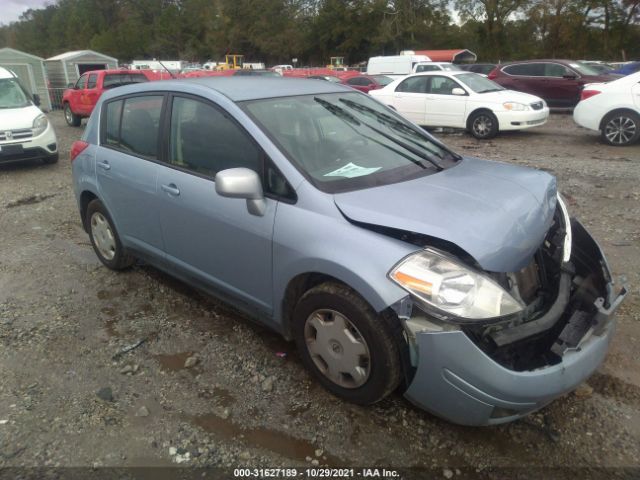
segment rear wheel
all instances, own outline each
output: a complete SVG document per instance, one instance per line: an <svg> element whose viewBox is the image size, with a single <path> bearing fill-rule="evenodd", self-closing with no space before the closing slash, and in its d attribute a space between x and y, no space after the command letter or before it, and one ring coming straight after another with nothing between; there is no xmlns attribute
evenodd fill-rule
<svg viewBox="0 0 640 480"><path fill-rule="evenodd" d="M109 268L115 270L120 270L131 266L133 262L133 258L127 254L122 245L112 220L104 205L97 199L95 199L88 204L86 215L86 225L88 225L89 234L92 245L96 254L102 263Z"/></svg>
<svg viewBox="0 0 640 480"><path fill-rule="evenodd" d="M64 113L65 119L68 125L71 126L76 127L80 126L81 122L81 117L77 115L72 111L69 103L65 103L64 106Z"/></svg>
<svg viewBox="0 0 640 480"><path fill-rule="evenodd" d="M626 146L632 144L640 138L640 116L630 111L610 112L603 120L601 134L603 140L610 145L615 146Z"/></svg>
<svg viewBox="0 0 640 480"><path fill-rule="evenodd" d="M327 282L311 289L302 296L294 311L293 334L304 364L316 377L324 387L337 396L357 404L372 404L384 398L398 386L401 379L401 369L399 347L390 326L353 290L339 283Z"/></svg>
<svg viewBox="0 0 640 480"><path fill-rule="evenodd" d="M486 111L481 111L472 114L468 122L468 128L470 132L475 138L484 140L492 138L497 135L499 127L498 121L493 113Z"/></svg>

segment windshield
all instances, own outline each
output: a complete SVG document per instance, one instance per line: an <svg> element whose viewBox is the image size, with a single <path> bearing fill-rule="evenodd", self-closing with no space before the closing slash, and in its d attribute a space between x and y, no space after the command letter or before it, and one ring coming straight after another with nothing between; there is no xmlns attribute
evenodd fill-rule
<svg viewBox="0 0 640 480"><path fill-rule="evenodd" d="M459 157L437 144L424 132L366 95L346 92L342 93L310 95L258 100L243 102L244 109L280 147L311 182L322 191L334 193L394 183L438 172L455 164Z"/></svg>
<svg viewBox="0 0 640 480"><path fill-rule="evenodd" d="M395 80L394 79L384 75L373 75L372 78L379 84L384 87L385 86L393 82Z"/></svg>
<svg viewBox="0 0 640 480"><path fill-rule="evenodd" d="M456 79L464 84L473 91L477 93L485 93L499 91L504 89L503 87L489 79L475 73L466 73L464 74L460 74L455 76Z"/></svg>
<svg viewBox="0 0 640 480"><path fill-rule="evenodd" d="M591 75L598 76L602 74L590 65L580 62L569 62L569 66L582 75Z"/></svg>
<svg viewBox="0 0 640 480"><path fill-rule="evenodd" d="M106 74L103 81L103 88L108 89L131 84L149 82L148 78L143 74L133 73L127 73L123 74L117 73L119 74Z"/></svg>
<svg viewBox="0 0 640 480"><path fill-rule="evenodd" d="M15 78L6 78L4 79L0 79L0 108L4 109L19 108L25 107L31 105L29 97Z"/></svg>

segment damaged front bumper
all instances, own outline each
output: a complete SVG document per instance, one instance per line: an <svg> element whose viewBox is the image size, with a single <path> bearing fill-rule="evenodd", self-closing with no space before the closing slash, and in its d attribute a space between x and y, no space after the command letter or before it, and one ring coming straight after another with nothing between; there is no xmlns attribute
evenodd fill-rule
<svg viewBox="0 0 640 480"><path fill-rule="evenodd" d="M555 311L533 327L527 323L507 329L500 338L513 349L533 338L545 335L552 340L548 343L548 354L554 361L528 369L516 369L502 363L467 332L457 326L436 321L414 306L412 314L404 319L405 330L409 339L412 362L415 367L414 374L405 395L411 402L424 409L455 423L476 426L503 423L515 420L541 408L559 396L572 390L590 376L603 362L615 329L614 313L626 295L625 287L615 295L608 266L599 246L582 226L573 221L575 261L581 263L583 271L586 264L597 278L601 294L589 308L578 308L575 301L558 297Z"/></svg>

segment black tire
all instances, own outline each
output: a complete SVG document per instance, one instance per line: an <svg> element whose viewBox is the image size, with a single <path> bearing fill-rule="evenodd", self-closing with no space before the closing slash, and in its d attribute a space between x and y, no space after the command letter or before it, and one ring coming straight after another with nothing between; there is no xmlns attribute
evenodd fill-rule
<svg viewBox="0 0 640 480"><path fill-rule="evenodd" d="M601 137L604 142L613 146L627 146L636 142L640 137L640 116L631 111L625 110L611 112L606 115L602 122Z"/></svg>
<svg viewBox="0 0 640 480"><path fill-rule="evenodd" d="M54 164L58 162L59 158L59 154L57 153L54 154L47 157L43 158L43 163L46 164Z"/></svg>
<svg viewBox="0 0 640 480"><path fill-rule="evenodd" d="M490 139L495 137L499 130L499 124L495 115L488 111L478 111L480 112L475 112L470 116L467 124L469 132L476 138L482 140Z"/></svg>
<svg viewBox="0 0 640 480"><path fill-rule="evenodd" d="M366 405L380 401L398 387L402 376L400 351L396 333L389 321L378 315L361 296L345 285L332 282L327 282L312 288L303 295L295 307L293 315L293 335L304 364L327 390L341 398L357 404ZM368 351L365 361L368 374L363 384L357 386L345 387L328 378L316 364L318 356L313 359L307 341L306 328L315 329L306 325L314 313L322 310L335 311L344 317L354 326L357 337L364 342Z"/></svg>
<svg viewBox="0 0 640 480"><path fill-rule="evenodd" d="M64 116L66 121L69 126L79 127L81 123L81 117L77 115L72 111L69 103L65 101L64 106Z"/></svg>
<svg viewBox="0 0 640 480"><path fill-rule="evenodd" d="M91 243L96 254L101 262L107 267L113 270L121 270L130 267L135 260L124 250L112 220L108 212L100 200L94 199L89 204L87 208L85 220ZM107 250L104 246L100 247L97 239L102 235L98 229L98 223L106 221L111 234L113 248Z"/></svg>

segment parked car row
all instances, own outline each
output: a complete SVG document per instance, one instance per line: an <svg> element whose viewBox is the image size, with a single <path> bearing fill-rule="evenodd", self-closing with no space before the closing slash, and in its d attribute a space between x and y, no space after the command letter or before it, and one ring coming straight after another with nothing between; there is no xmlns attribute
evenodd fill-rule
<svg viewBox="0 0 640 480"><path fill-rule="evenodd" d="M339 398L364 405L377 402L397 389L418 406L451 421L468 425L498 424L521 418L577 387L602 364L615 329L614 313L627 294L624 288L617 294L602 249L576 219L571 218L553 177L542 171L461 156L372 97L333 82L295 79L221 77L130 85L104 92L93 112L82 139L71 147L73 182L81 222L101 263L116 271L130 266L136 257L230 303L297 344L303 363L318 382ZM386 86L450 90L464 104L486 94L510 113L540 113L515 108L532 104L530 95L508 92L474 73L432 72L415 74Z"/></svg>

